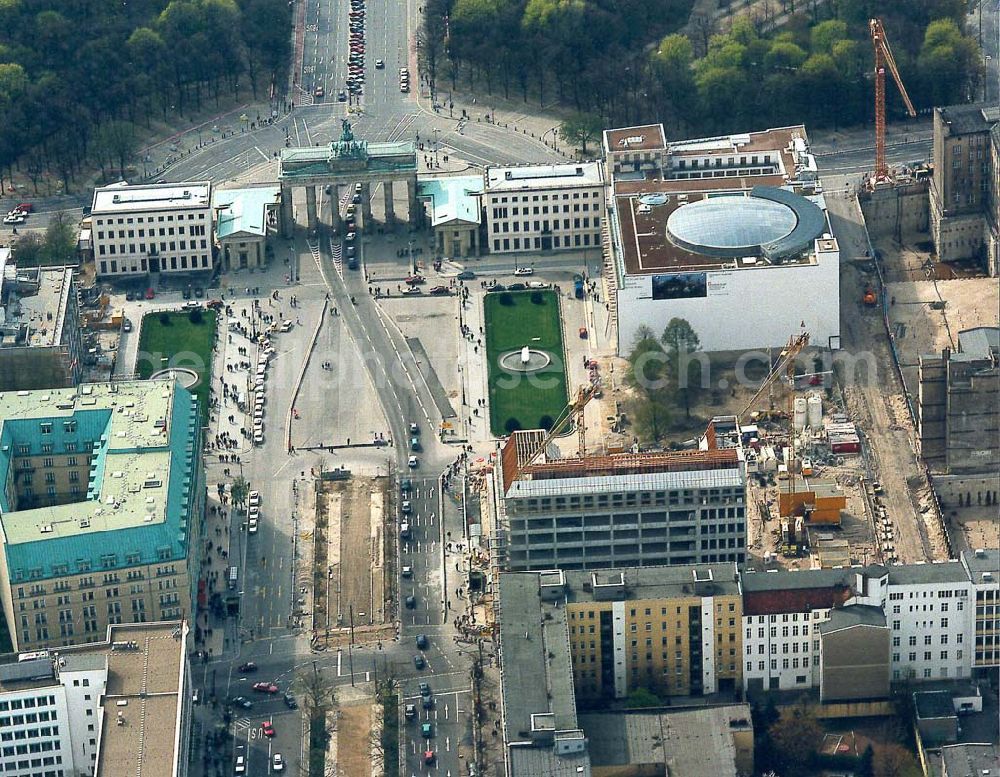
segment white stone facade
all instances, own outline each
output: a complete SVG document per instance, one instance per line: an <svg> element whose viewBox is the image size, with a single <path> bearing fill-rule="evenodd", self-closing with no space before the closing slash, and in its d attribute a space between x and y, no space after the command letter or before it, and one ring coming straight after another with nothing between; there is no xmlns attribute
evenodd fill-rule
<svg viewBox="0 0 1000 777"><path fill-rule="evenodd" d="M560 165L536 165L487 169L483 200L486 219L486 246L491 253L524 253L599 248L605 208L605 193L603 167L600 162Z"/></svg>
<svg viewBox="0 0 1000 777"><path fill-rule="evenodd" d="M144 276L153 273L176 274L211 271L213 267L213 224L211 202L211 184L207 182L137 186L118 185L96 189L91 214L95 267L99 278L120 278Z"/></svg>

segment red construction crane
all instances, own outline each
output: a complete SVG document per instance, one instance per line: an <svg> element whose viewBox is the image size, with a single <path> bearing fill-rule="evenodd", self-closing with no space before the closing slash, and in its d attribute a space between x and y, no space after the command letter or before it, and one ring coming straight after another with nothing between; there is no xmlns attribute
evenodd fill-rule
<svg viewBox="0 0 1000 777"><path fill-rule="evenodd" d="M902 96L910 117L916 117L916 112L903 84L882 24L879 19L870 19L869 26L874 48L875 60L875 89L876 155L874 177L871 182L872 186L891 181L888 165L886 160L885 139L886 122L885 117L885 71L888 67Z"/></svg>

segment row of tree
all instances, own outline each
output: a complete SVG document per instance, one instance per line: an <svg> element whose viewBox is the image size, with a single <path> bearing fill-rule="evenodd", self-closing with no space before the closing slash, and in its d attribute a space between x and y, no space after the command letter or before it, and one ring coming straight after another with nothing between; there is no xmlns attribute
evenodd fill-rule
<svg viewBox="0 0 1000 777"><path fill-rule="evenodd" d="M56 170L67 184L86 161L124 168L136 147L135 127L158 117L179 121L211 100L220 103L224 95L248 85L255 96L266 94L272 83L280 84L287 70L291 48L291 3L283 0L104 0L3 0L0 4L0 136L0 195L4 178L19 163L36 182L46 168Z"/></svg>
<svg viewBox="0 0 1000 777"><path fill-rule="evenodd" d="M738 17L726 34L715 34L716 23L702 16L688 23L691 0L669 0L663 3L599 0L427 0L420 44L423 69L440 89L442 77L455 89L461 80L475 91L547 103L555 99L605 126L663 120L674 137L805 122L822 126L841 126L871 121L873 52L867 20L878 13L884 21L907 89L919 109L972 99L981 82L982 65L977 41L964 33L965 7L963 0L903 0L888 4L868 0L786 1L763 3L764 13ZM890 88L890 111L902 105Z"/></svg>
<svg viewBox="0 0 1000 777"><path fill-rule="evenodd" d="M657 443L662 442L670 428L678 410L683 410L686 419L690 418L691 405L704 386L705 375L703 362L697 358L700 348L700 339L687 320L675 317L671 319L659 337L648 327L641 327L628 358L629 366L625 379L632 392L629 410L637 435L642 440Z"/></svg>

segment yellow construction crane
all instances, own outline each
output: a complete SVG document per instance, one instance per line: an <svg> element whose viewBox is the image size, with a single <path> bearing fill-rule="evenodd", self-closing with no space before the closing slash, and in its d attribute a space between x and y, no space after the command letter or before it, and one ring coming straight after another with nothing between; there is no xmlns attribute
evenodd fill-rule
<svg viewBox="0 0 1000 777"><path fill-rule="evenodd" d="M877 19L870 19L869 26L874 48L875 76L875 142L876 154L874 175L870 183L873 188L881 183L891 182L886 156L885 141L886 122L885 113L885 71L888 67L902 96L910 117L916 117L916 112L904 86L887 39L881 20Z"/></svg>
<svg viewBox="0 0 1000 777"><path fill-rule="evenodd" d="M563 432L570 423L577 419L578 443L578 456L583 457L585 453L585 433L584 410L597 391L597 385L592 384L579 387L576 396L563 409L542 441L524 461L520 463L510 482L518 479L524 470L528 467L542 454L553 439Z"/></svg>
<svg viewBox="0 0 1000 777"><path fill-rule="evenodd" d="M795 358L809 343L809 332L803 332L796 336L791 336L786 346L781 352L778 363L774 366L751 399L737 416L742 423L744 417L755 405L763 395L771 386L775 380L783 374L794 375L794 368ZM792 380L794 385L794 376Z"/></svg>

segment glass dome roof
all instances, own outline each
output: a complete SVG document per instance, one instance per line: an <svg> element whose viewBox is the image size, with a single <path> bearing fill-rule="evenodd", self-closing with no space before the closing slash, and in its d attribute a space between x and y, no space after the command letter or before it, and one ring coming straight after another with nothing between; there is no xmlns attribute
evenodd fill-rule
<svg viewBox="0 0 1000 777"><path fill-rule="evenodd" d="M792 208L782 203L756 197L732 196L721 196L706 199L680 207L670 215L667 221L667 230L670 237L681 246L695 250L702 248L711 250L756 251L761 246L776 242L789 235L797 225L797 216Z"/></svg>

